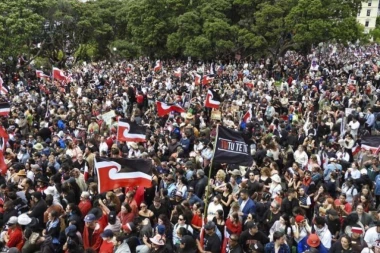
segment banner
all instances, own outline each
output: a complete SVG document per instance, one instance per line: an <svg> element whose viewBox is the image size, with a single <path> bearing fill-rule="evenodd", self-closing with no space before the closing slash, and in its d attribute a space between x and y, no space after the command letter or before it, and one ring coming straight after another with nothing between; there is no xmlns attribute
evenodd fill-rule
<svg viewBox="0 0 380 253"><path fill-rule="evenodd" d="M221 163L234 164L245 166L251 166L253 162L253 158L250 154L250 149L249 145L245 143L242 133L232 130L222 126L218 126L217 133L217 138L214 155L213 162Z"/></svg>

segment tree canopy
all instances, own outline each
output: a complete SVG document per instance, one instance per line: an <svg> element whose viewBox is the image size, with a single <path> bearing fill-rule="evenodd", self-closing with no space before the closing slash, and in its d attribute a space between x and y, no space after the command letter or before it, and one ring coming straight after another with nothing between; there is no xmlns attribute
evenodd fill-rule
<svg viewBox="0 0 380 253"><path fill-rule="evenodd" d="M154 58L184 58L191 57L202 60L219 59L230 59L238 55L245 57L267 55L278 56L284 54L289 49L310 50L311 46L322 42L334 40L343 43L353 42L361 38L363 29L356 21L356 15L361 7L361 0L188 0L101 0L82 2L75 0L20 0L16 1L0 0L0 31L2 35L0 41L1 50L0 57L3 61L15 61L21 53L29 61L45 58L46 64L65 66L69 59L76 61L81 60L100 60L118 56L128 58L143 56Z"/></svg>

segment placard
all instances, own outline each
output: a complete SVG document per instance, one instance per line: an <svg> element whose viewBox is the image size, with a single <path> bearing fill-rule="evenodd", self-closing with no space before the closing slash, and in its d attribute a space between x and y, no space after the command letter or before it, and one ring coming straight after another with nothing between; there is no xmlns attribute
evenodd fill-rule
<svg viewBox="0 0 380 253"><path fill-rule="evenodd" d="M217 120L221 121L221 112L219 110L215 110L211 112L211 119L213 120Z"/></svg>
<svg viewBox="0 0 380 253"><path fill-rule="evenodd" d="M232 105L231 108L232 112L240 111L239 110L239 106L235 105Z"/></svg>
<svg viewBox="0 0 380 253"><path fill-rule="evenodd" d="M112 110L108 112L101 115L103 120L105 121L107 125L111 125L112 121L112 117L115 117L116 115L114 110Z"/></svg>

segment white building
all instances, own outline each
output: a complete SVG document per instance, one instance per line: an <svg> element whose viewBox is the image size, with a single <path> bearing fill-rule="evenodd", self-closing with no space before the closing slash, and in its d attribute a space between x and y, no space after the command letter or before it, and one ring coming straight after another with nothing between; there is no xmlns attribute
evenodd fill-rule
<svg viewBox="0 0 380 253"><path fill-rule="evenodd" d="M361 10L357 17L357 21L365 27L365 31L363 32L367 33L371 30L375 28L377 16L380 14L379 9L380 11L380 0L369 0L367 1L363 1Z"/></svg>

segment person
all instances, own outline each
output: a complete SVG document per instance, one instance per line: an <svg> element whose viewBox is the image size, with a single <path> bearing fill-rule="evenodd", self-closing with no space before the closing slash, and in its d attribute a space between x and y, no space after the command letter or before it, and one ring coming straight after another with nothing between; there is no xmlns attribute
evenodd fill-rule
<svg viewBox="0 0 380 253"><path fill-rule="evenodd" d="M115 252L113 253L131 253L131 251L126 239L125 236L121 235L117 236L116 236L114 244L115 250Z"/></svg>
<svg viewBox="0 0 380 253"><path fill-rule="evenodd" d="M185 235L181 238L180 243L180 247L178 251L180 253L197 253L197 248L196 243L193 237L189 235Z"/></svg>
<svg viewBox="0 0 380 253"><path fill-rule="evenodd" d="M48 207L45 201L42 197L42 196L41 192L34 192L32 195L32 200L34 203L33 207L28 213L29 217L34 218L36 218L39 222L40 225L43 226L44 216L44 214Z"/></svg>
<svg viewBox="0 0 380 253"><path fill-rule="evenodd" d="M257 245L260 244L264 245L270 242L268 236L258 229L258 224L252 221L251 221L246 224L247 230L243 231L239 239L239 243L242 247L244 251L245 252L247 252L252 248L260 247Z"/></svg>
<svg viewBox="0 0 380 253"><path fill-rule="evenodd" d="M101 235L100 235L103 240L103 241L100 247L99 252L104 253L114 253L114 246L113 239L114 233L109 229L105 229Z"/></svg>
<svg viewBox="0 0 380 253"><path fill-rule="evenodd" d="M215 228L216 230L216 226L214 222L210 221L211 222L207 222L204 226L205 235L202 242L201 243L202 238L196 240L198 251L199 251L203 253L219 253L222 245L221 240L216 233Z"/></svg>
<svg viewBox="0 0 380 253"><path fill-rule="evenodd" d="M83 233L83 241L84 249L92 249L96 251L99 251L103 241L101 235L103 229L102 228L98 222L97 219L94 214L90 213L90 214L86 215L84 219L85 225Z"/></svg>
<svg viewBox="0 0 380 253"><path fill-rule="evenodd" d="M24 243L23 240L23 235L21 227L18 224L18 218L14 216L12 216L9 220L7 224L8 226L8 230L5 234L3 239L5 243L5 245L9 248L16 247L20 252L22 248Z"/></svg>
<svg viewBox="0 0 380 253"><path fill-rule="evenodd" d="M321 242L326 249L330 249L331 247L332 235L329 229L328 230L328 226L326 223L326 219L322 217L318 216L314 219L314 230L318 236Z"/></svg>
<svg viewBox="0 0 380 253"><path fill-rule="evenodd" d="M239 216L241 216L243 220L243 222L245 221L249 213L255 213L256 211L256 206L254 202L248 195L248 190L244 189L243 188L240 192L240 198L238 202L239 202L240 208Z"/></svg>
<svg viewBox="0 0 380 253"><path fill-rule="evenodd" d="M273 235L273 241L266 244L265 247L265 253L274 253L278 252L289 253L291 252L289 247L286 243L286 239L285 234L279 231L275 231Z"/></svg>
<svg viewBox="0 0 380 253"><path fill-rule="evenodd" d="M284 213L288 215L289 217L292 216L292 211L294 208L299 206L299 200L295 197L296 195L296 193L294 189L290 188L287 192L287 198L284 199L281 204L281 210L280 212L284 214Z"/></svg>
<svg viewBox="0 0 380 253"><path fill-rule="evenodd" d="M352 246L352 242L350 237L346 235L344 235L336 242L335 242L329 251L331 253L335 252L350 253L357 252L353 250L351 244Z"/></svg>
<svg viewBox="0 0 380 253"><path fill-rule="evenodd" d="M297 248L298 252L303 252L311 248L317 249L319 253L328 253L328 249L325 248L321 242L317 234L311 233L301 241L298 244Z"/></svg>
<svg viewBox="0 0 380 253"><path fill-rule="evenodd" d="M380 245L378 245L377 241L380 235L380 221L375 221L374 224L375 226L368 229L366 233L365 232L364 240L367 244L370 249L375 249L375 251L380 249Z"/></svg>

